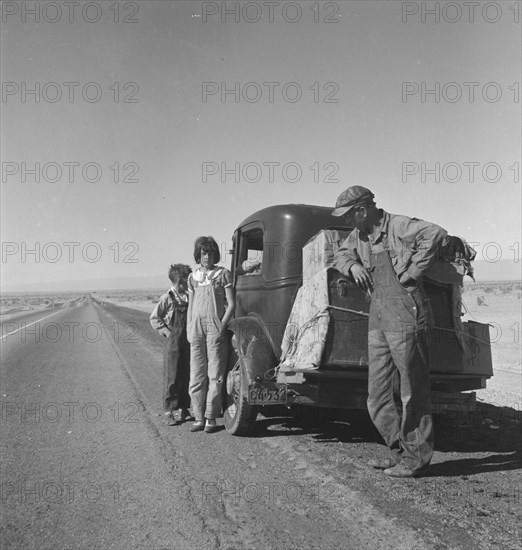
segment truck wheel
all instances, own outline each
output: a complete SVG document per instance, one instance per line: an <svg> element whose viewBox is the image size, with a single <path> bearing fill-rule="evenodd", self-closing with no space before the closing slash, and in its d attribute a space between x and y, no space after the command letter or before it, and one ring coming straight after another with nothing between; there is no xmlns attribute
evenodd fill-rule
<svg viewBox="0 0 522 550"><path fill-rule="evenodd" d="M227 374L226 387L227 400L224 415L224 421L227 432L233 435L241 436L248 435L252 432L254 423L257 417L257 406L248 405L248 399L241 387L241 375L243 377L240 359L234 366Z"/></svg>

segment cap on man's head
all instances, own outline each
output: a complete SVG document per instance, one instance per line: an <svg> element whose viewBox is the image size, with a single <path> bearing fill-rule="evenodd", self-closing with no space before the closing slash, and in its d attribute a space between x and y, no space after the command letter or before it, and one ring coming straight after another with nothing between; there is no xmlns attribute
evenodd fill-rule
<svg viewBox="0 0 522 550"><path fill-rule="evenodd" d="M335 208L332 213L333 216L341 216L345 214L354 207L361 206L373 202L374 194L367 188L360 186L351 186L341 193L336 202Z"/></svg>

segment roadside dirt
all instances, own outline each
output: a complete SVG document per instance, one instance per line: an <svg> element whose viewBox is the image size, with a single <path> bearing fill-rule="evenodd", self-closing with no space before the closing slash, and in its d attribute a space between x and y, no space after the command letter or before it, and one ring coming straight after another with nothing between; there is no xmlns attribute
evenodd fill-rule
<svg viewBox="0 0 522 550"><path fill-rule="evenodd" d="M299 410L294 418L285 419L270 417L258 421L259 437L268 437L266 443L276 451L284 453L292 466L302 470L304 477L311 475L330 485L331 494L342 506L342 496L347 487L362 494L387 517L391 517L423 533L434 541L438 539L441 548L520 548L522 543L522 516L520 502L522 482L522 449L520 433L520 414L513 410L479 404L473 418L436 417L436 451L429 475L420 479L396 480L366 466L367 459L386 455L386 450L366 414L337 411ZM269 437L275 432L281 437Z"/></svg>

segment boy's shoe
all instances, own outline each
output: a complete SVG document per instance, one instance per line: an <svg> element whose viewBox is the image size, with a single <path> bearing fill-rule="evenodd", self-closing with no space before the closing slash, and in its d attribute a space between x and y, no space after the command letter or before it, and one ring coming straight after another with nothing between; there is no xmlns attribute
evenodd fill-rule
<svg viewBox="0 0 522 550"><path fill-rule="evenodd" d="M179 425L182 424L184 420L182 415L181 410L177 410L173 412L173 417L177 424L175 425Z"/></svg>
<svg viewBox="0 0 522 550"><path fill-rule="evenodd" d="M206 433L213 433L219 430L219 428L216 423L216 419L206 419L206 423L204 429Z"/></svg>
<svg viewBox="0 0 522 550"><path fill-rule="evenodd" d="M187 409L180 409L180 411L181 419L185 422L191 421L195 420L195 418L191 412Z"/></svg>
<svg viewBox="0 0 522 550"><path fill-rule="evenodd" d="M193 432L203 431L205 427L205 426L203 421L197 421L190 427L190 431Z"/></svg>
<svg viewBox="0 0 522 550"><path fill-rule="evenodd" d="M166 421L168 426L176 426L181 424L181 421L176 418L174 414L170 411L169 411L165 413L165 415Z"/></svg>

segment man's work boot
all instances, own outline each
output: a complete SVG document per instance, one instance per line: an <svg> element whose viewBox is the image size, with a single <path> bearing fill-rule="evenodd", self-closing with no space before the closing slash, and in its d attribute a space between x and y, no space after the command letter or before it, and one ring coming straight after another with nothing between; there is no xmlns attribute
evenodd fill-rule
<svg viewBox="0 0 522 550"><path fill-rule="evenodd" d="M379 458L375 459L371 459L368 461L368 465L374 468L384 470L393 468L397 463L394 459L390 458Z"/></svg>
<svg viewBox="0 0 522 550"><path fill-rule="evenodd" d="M392 467L384 470L385 474L391 477L402 478L421 477L426 474L429 470L429 464L417 470L413 470L401 463L399 463Z"/></svg>

